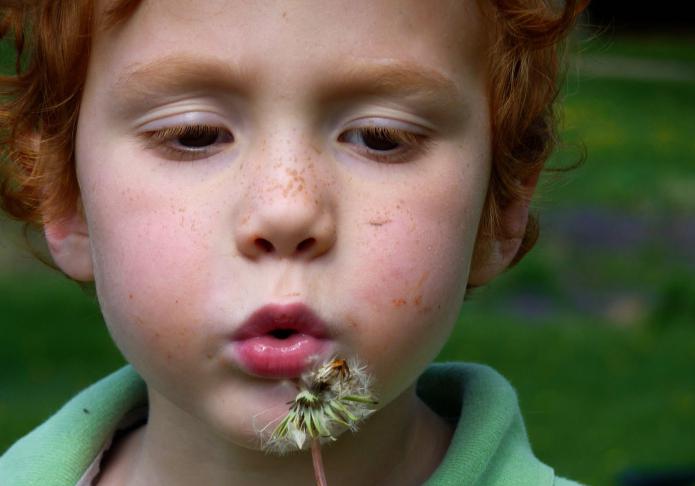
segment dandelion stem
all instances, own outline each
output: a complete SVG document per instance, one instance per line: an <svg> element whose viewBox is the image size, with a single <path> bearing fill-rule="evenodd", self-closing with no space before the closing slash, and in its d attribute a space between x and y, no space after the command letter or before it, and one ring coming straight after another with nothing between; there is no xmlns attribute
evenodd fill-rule
<svg viewBox="0 0 695 486"><path fill-rule="evenodd" d="M311 442L311 450L314 473L315 478L317 486L327 486L321 451L321 446L319 438L314 438Z"/></svg>

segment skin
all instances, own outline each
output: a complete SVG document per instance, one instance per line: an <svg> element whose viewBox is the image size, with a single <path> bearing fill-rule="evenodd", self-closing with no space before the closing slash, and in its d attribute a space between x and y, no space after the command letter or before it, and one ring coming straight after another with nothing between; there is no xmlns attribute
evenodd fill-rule
<svg viewBox="0 0 695 486"><path fill-rule="evenodd" d="M75 279L94 280L106 323L119 349L147 382L150 403L149 422L115 445L99 484L229 484L312 484L311 461L306 453L274 458L259 451L258 430L284 414L295 391L287 381L254 378L224 357L230 336L253 311L268 303L305 303L327 322L333 349L341 356L358 355L373 375L381 409L355 435L347 434L323 452L330 484L421 485L441 460L452 434L448 426L415 397L413 383L446 341L460 309L470 275L472 255L490 174L490 139L482 20L475 1L362 0L309 2L300 0L263 2L170 0L145 2L121 27L95 35L75 145L83 212L45 228L49 246L58 265ZM204 123L218 127L222 135L194 155L179 153L181 140L161 130ZM362 137L365 126L387 126L403 139L395 150L372 151ZM371 89L387 69L408 91L390 88ZM171 66L188 75L205 72L185 85L172 83ZM485 271L494 274L506 265L495 260Z"/></svg>

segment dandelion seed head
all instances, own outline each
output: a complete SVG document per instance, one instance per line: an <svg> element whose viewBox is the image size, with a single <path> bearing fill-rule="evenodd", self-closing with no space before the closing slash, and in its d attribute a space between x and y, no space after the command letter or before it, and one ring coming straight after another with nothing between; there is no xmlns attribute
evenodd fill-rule
<svg viewBox="0 0 695 486"><path fill-rule="evenodd" d="M299 392L289 404L289 411L279 422L268 439L263 439L263 448L269 452L282 454L307 448L312 440L317 439L322 443L335 441L340 434L346 430L356 431L360 422L373 413L377 402L370 392L371 379L366 371L366 367L353 358L348 360L333 358L320 363L303 375L298 381Z"/></svg>

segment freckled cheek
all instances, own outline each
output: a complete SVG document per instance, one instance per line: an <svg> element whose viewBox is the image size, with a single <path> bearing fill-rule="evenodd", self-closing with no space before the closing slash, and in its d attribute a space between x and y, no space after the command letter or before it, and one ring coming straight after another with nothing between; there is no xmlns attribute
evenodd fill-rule
<svg viewBox="0 0 695 486"><path fill-rule="evenodd" d="M418 222L418 232L413 231L413 223L409 221L402 222L394 221L374 232L372 237L365 241L359 257L354 261L361 262L355 269L355 291L360 301L378 310L390 310L408 313L428 314L437 309L441 304L460 292L465 279L466 264L464 256L466 242L462 239L441 237L441 228L430 222Z"/></svg>
<svg viewBox="0 0 695 486"><path fill-rule="evenodd" d="M392 216L390 223L380 226L361 241L360 252L353 262L359 262L351 271L349 294L352 304L351 313L357 329L353 333L355 350L372 366L385 400L402 391L403 384L410 383L436 355L447 338L459 312L465 288L468 254L474 238L461 231L461 224L454 222L447 225L424 216L420 219L407 217L400 220Z"/></svg>
<svg viewBox="0 0 695 486"><path fill-rule="evenodd" d="M111 225L109 231L95 238L95 271L99 298L106 321L115 340L128 359L137 364L144 357L175 363L189 350L194 349L190 344L195 340L206 292L205 263L208 259L207 245L192 234L180 231L179 221L170 221L165 218L137 217L124 218L123 224Z"/></svg>

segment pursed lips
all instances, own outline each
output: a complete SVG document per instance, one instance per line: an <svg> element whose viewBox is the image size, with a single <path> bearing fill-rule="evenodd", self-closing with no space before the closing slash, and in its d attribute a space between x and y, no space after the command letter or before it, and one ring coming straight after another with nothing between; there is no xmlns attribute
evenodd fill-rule
<svg viewBox="0 0 695 486"><path fill-rule="evenodd" d="M307 306L301 303L295 303L286 305L274 304L263 306L253 313L231 337L235 360L245 372L258 377L277 379L296 378L318 357L324 355L330 346L327 324Z"/></svg>

